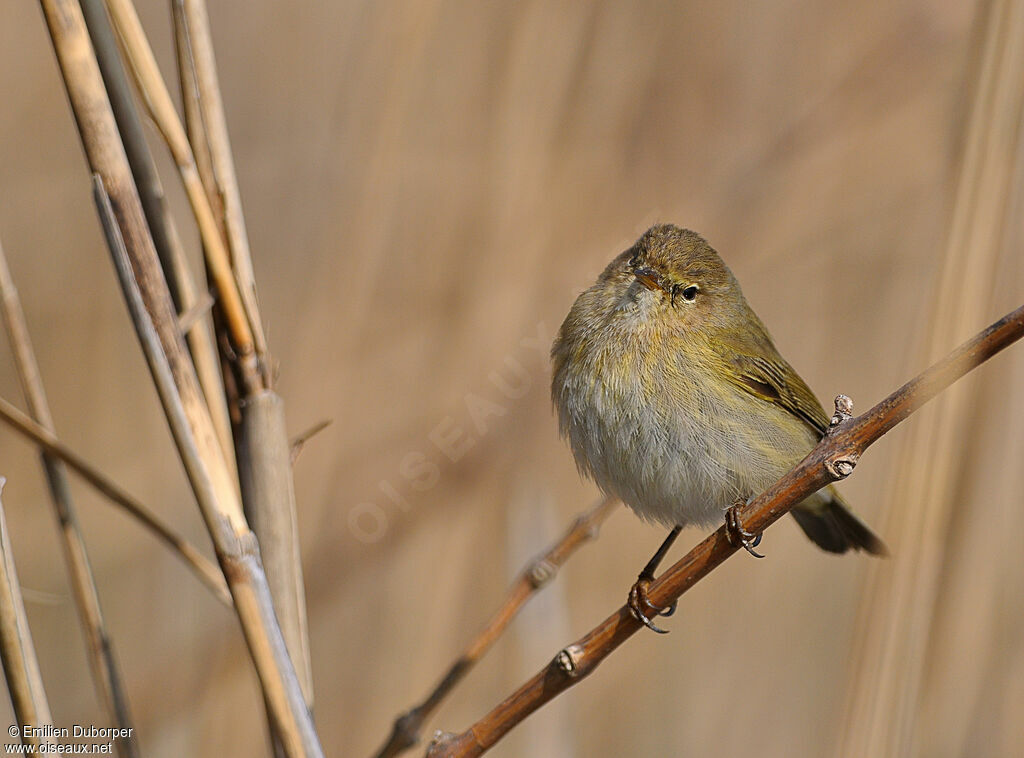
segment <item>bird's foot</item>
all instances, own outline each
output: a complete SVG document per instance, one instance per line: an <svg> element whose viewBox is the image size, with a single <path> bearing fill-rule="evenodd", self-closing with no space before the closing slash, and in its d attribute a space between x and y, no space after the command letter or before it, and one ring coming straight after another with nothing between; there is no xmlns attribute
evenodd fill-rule
<svg viewBox="0 0 1024 758"><path fill-rule="evenodd" d="M653 623L652 617L662 616L669 617L676 611L676 601L666 608L661 608L651 603L647 595L647 591L654 577L642 573L630 590L628 604L631 614L645 626L655 632L666 635L669 631L662 629Z"/></svg>
<svg viewBox="0 0 1024 758"><path fill-rule="evenodd" d="M739 519L738 510L745 503L739 502L726 509L725 516L726 536L731 545L743 547L748 553L757 558L765 558L765 556L753 550L761 543L762 534L754 534L746 530L742 525Z"/></svg>

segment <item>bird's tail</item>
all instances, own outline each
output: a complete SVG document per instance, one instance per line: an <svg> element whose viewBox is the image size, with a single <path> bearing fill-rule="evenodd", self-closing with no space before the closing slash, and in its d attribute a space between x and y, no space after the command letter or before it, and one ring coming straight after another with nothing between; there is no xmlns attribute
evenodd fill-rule
<svg viewBox="0 0 1024 758"><path fill-rule="evenodd" d="M829 487L796 507L791 512L800 527L811 540L824 550L835 553L843 553L851 549L862 550L874 555L883 556L888 555L888 549L879 537L874 534L850 509L835 490Z"/></svg>

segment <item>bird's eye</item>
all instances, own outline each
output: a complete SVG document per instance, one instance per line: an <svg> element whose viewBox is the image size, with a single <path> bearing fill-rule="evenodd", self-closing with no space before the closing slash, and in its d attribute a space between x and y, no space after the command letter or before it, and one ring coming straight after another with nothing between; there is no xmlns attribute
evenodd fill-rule
<svg viewBox="0 0 1024 758"><path fill-rule="evenodd" d="M699 287L696 285L691 285L684 288L679 288L677 284L677 287L673 288L673 296L677 293L681 296L684 301L689 302L694 302L696 298Z"/></svg>

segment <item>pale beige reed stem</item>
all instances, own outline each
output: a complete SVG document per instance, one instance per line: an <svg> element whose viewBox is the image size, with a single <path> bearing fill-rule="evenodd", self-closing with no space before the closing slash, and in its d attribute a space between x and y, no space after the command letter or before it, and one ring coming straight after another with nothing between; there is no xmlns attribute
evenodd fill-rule
<svg viewBox="0 0 1024 758"><path fill-rule="evenodd" d="M24 730L24 726L43 727L52 725L52 719L28 625L3 508L0 502L0 655L17 724L21 727L19 733L23 745L38 747L44 743L53 744L53 739L47 736L35 736ZM6 480L0 476L0 493Z"/></svg>
<svg viewBox="0 0 1024 758"><path fill-rule="evenodd" d="M230 421L220 371L220 363L207 316L209 308L203 309L203 301L213 301L208 292L198 294L174 220L170 213L152 154L145 136L142 123L108 11L103 0L80 0L89 32L143 207L153 240L169 283L175 303L181 312L182 330L186 337L215 427L229 465L234 465L234 452Z"/></svg>
<svg viewBox="0 0 1024 758"><path fill-rule="evenodd" d="M255 351L253 331L254 314L247 311L233 273L228 249L221 235L214 213L202 184L190 144L132 3L128 0L105 0L127 55L131 70L148 111L163 136L178 169L200 232L209 268L232 339L234 348L243 359Z"/></svg>
<svg viewBox="0 0 1024 758"><path fill-rule="evenodd" d="M217 198L222 212L223 228L231 254L231 261L253 333L256 353L265 386L269 388L273 383L272 368L269 364L266 342L258 312L255 281L248 238L217 74L215 58L206 5L202 0L172 0L180 65L190 68L188 79L183 76L183 87L190 81L195 89L185 96L187 118L191 102L193 122L189 127L193 149L198 149L199 134L208 159L207 172L202 172L203 160L199 161L200 172L208 194Z"/></svg>
<svg viewBox="0 0 1024 758"><path fill-rule="evenodd" d="M235 607L277 731L288 756L319 756L323 753L275 618L254 535L250 531L180 331L170 295L146 224L79 6L72 0L40 0L94 180L94 195L123 291L173 435L235 601Z"/></svg>
<svg viewBox="0 0 1024 758"><path fill-rule="evenodd" d="M173 2L176 45L189 136L198 171L212 206L219 210L221 226L231 249L231 260L253 329L258 360L265 387L257 389L255 380L242 377L243 391L238 399L238 467L245 513L260 543L266 574L289 652L299 674L308 707L313 706L313 682L303 578L299 549L296 505L282 399L272 390L272 370L261 328L248 243L217 77L207 14L203 1Z"/></svg>
<svg viewBox="0 0 1024 758"><path fill-rule="evenodd" d="M160 275L154 259L142 262L147 275L135 275L110 197L99 174L94 174L94 195L128 307L187 474L210 533L231 592L249 650L255 664L274 729L287 757L324 755L275 614L255 535L247 527L238 500L223 502L234 490L226 485L226 471L217 471L219 450L209 425L198 434L193 426L201 426L204 407L198 400L194 374L190 385L180 374L184 345L171 343L178 366L170 362L163 336L175 333L172 314L165 310L160 323L151 318L140 282ZM165 287L162 292L168 302L170 297ZM188 394L180 392L183 384Z"/></svg>

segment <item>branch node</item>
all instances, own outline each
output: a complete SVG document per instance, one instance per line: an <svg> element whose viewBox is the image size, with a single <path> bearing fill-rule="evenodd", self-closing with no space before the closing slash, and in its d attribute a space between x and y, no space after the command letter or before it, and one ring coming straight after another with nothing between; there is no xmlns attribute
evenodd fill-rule
<svg viewBox="0 0 1024 758"><path fill-rule="evenodd" d="M441 730L436 730L429 744L426 755L429 757L447 755L455 746L459 735Z"/></svg>
<svg viewBox="0 0 1024 758"><path fill-rule="evenodd" d="M581 673L579 665L584 655L583 647L577 644L573 644L561 650L552 661L552 665L570 678L577 678Z"/></svg>
<svg viewBox="0 0 1024 758"><path fill-rule="evenodd" d="M824 463L825 468L833 479L838 480L844 479L852 473L858 461L859 456L854 452L834 458L826 459Z"/></svg>
<svg viewBox="0 0 1024 758"><path fill-rule="evenodd" d="M538 589L542 587L551 581L558 571L558 567L546 558L542 558L535 561L530 567L527 572L527 578L533 588Z"/></svg>
<svg viewBox="0 0 1024 758"><path fill-rule="evenodd" d="M847 421L852 417L853 411L853 400L848 396L841 394L836 396L834 401L835 407L835 412L829 423L829 433L831 433L841 424Z"/></svg>
<svg viewBox="0 0 1024 758"><path fill-rule="evenodd" d="M215 303L215 299L208 291L204 291L192 306L178 315L178 326L179 330L183 336L187 335L197 323L206 316Z"/></svg>

